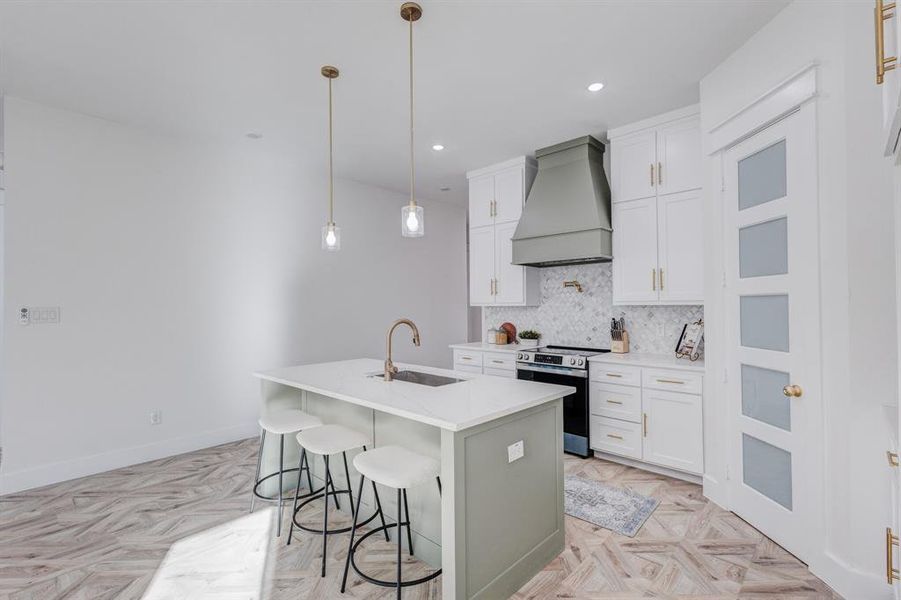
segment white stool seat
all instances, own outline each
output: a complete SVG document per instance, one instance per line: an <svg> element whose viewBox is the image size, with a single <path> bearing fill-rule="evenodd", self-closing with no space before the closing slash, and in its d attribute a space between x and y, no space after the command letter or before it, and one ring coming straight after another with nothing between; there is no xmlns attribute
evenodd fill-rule
<svg viewBox="0 0 901 600"><path fill-rule="evenodd" d="M329 424L302 431L297 436L298 443L309 452L326 456L360 448L370 443L369 437L354 430L341 425Z"/></svg>
<svg viewBox="0 0 901 600"><path fill-rule="evenodd" d="M321 426L322 422L319 418L297 409L277 409L263 415L259 420L260 427L266 431L278 435L291 434L302 430Z"/></svg>
<svg viewBox="0 0 901 600"><path fill-rule="evenodd" d="M389 446L376 448L359 454L353 459L353 464L357 471L365 477L377 483L399 489L406 489L432 480L440 475L440 465L437 460L424 456L400 446Z"/></svg>

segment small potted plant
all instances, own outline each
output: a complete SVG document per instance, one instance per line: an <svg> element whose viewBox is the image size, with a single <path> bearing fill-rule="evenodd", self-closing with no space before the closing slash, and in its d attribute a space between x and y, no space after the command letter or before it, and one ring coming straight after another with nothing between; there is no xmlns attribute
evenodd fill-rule
<svg viewBox="0 0 901 600"><path fill-rule="evenodd" d="M528 329L520 332L519 335L521 345L525 347L537 347L541 336L541 334L534 330Z"/></svg>

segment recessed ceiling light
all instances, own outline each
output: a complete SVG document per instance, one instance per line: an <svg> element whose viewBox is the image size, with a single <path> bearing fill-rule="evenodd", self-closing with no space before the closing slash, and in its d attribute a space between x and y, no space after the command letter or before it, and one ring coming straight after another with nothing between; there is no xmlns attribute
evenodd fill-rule
<svg viewBox="0 0 901 600"><path fill-rule="evenodd" d="M440 151L444 150L445 147L441 144L435 144L431 147L435 151Z"/></svg>
<svg viewBox="0 0 901 600"><path fill-rule="evenodd" d="M245 134L247 138L256 140L260 139L264 136L263 135L260 131L257 131L253 130L255 131L250 131Z"/></svg>
<svg viewBox="0 0 901 600"><path fill-rule="evenodd" d="M597 92L604 88L604 84L600 82L596 82L589 85L588 84L587 90L593 92Z"/></svg>

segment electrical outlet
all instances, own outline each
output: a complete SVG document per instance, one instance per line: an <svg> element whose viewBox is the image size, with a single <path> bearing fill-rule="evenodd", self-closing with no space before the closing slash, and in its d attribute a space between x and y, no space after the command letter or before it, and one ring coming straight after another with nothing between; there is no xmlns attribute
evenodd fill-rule
<svg viewBox="0 0 901 600"><path fill-rule="evenodd" d="M25 307L21 307L19 310L18 319L18 324L26 326L30 324L30 315L29 308Z"/></svg>
<svg viewBox="0 0 901 600"><path fill-rule="evenodd" d="M33 324L58 324L60 320L60 307L23 307L19 309L19 315L18 319L20 324L24 325Z"/></svg>
<svg viewBox="0 0 901 600"><path fill-rule="evenodd" d="M150 412L150 425L157 425L161 424L162 417L162 413L160 409L155 409Z"/></svg>
<svg viewBox="0 0 901 600"><path fill-rule="evenodd" d="M508 458L508 463L511 463L523 457L524 455L524 441L520 440L511 445L507 446Z"/></svg>

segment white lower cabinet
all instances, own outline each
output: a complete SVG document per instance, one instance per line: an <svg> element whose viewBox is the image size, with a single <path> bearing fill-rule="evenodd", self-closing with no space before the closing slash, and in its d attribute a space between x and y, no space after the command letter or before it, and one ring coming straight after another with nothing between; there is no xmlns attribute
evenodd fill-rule
<svg viewBox="0 0 901 600"><path fill-rule="evenodd" d="M592 449L696 475L703 474L702 395L702 375L696 372L652 367L621 366L599 362L590 362L590 441Z"/></svg>
<svg viewBox="0 0 901 600"><path fill-rule="evenodd" d="M454 370L466 373L481 374L512 378L516 378L516 370L515 353L506 351L476 350L471 350L467 348L454 348Z"/></svg>

